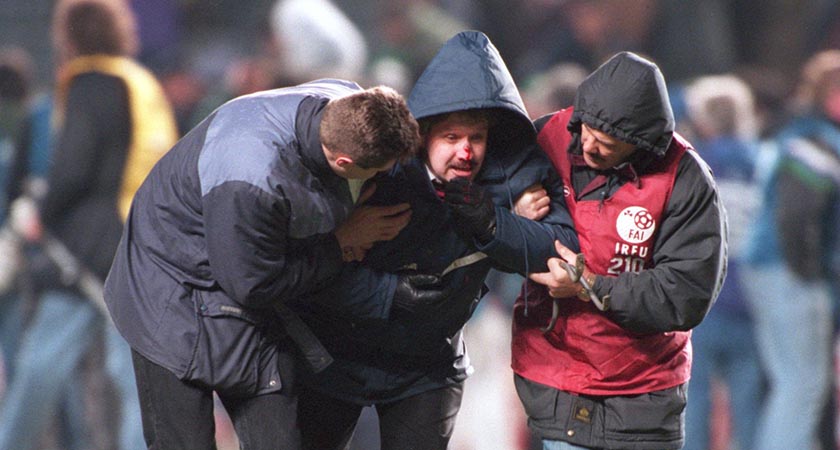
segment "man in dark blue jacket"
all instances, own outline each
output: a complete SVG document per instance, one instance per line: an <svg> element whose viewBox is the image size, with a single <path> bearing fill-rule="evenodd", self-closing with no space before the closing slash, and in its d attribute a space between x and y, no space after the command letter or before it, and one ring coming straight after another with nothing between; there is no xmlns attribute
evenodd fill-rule
<svg viewBox="0 0 840 450"><path fill-rule="evenodd" d="M365 179L392 166L396 160L413 154L419 143L418 127L401 96L389 88L361 89L357 84L339 80L321 80L294 87L262 92L238 98L223 105L191 131L160 160L137 193L104 292L113 321L132 348L146 441L150 448L214 449L213 392L217 393L230 414L243 449L299 449L292 350L275 309L325 283L338 274L352 247L367 248L375 241L394 237L409 220L408 204L353 209L354 179Z"/></svg>
<svg viewBox="0 0 840 450"><path fill-rule="evenodd" d="M494 45L481 33L467 30L449 40L425 70L410 95L409 106L419 122L426 143L420 156L374 178L376 190L369 202L376 204L410 203L413 219L393 241L378 243L368 250L362 263L348 264L338 282L318 295L296 303L297 310L336 360L323 372L303 374L299 419L306 449L343 449L350 439L363 406L374 405L379 415L382 449L445 449L452 433L466 379L472 371L461 331L484 293L483 281L492 267L523 273L546 270L544 261L553 254L552 239L559 239L576 248L577 243L563 199L562 186L546 157L535 144L535 130L509 72ZM548 214L538 223L512 213L512 202L535 184L543 186Z"/></svg>

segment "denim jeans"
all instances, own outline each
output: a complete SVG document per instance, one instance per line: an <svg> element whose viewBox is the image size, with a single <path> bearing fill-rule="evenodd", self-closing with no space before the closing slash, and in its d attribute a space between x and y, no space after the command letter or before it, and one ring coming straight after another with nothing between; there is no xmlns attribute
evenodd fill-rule
<svg viewBox="0 0 840 450"><path fill-rule="evenodd" d="M84 405L79 399L81 386L77 370L85 352L89 350L98 330L106 324L99 311L86 300L69 291L46 291L40 298L33 318L22 338L18 352L16 373L8 389L0 411L0 450L25 450L34 448L52 417L64 406L68 421L83 424ZM109 339L107 365L120 397L122 422L120 433L139 437L141 425L138 414L125 411L139 411L131 366L117 361L131 358L127 349L121 350L117 340ZM71 425L68 430L73 442L66 444L72 447L88 447L83 441L89 434L79 429L80 425ZM132 450L145 448L143 441L135 437L133 444L120 450ZM75 390L79 390L75 396L71 396Z"/></svg>
<svg viewBox="0 0 840 450"><path fill-rule="evenodd" d="M131 350L128 344L112 324L108 323L106 330L106 343L107 347L106 370L117 392L120 406L120 428L117 437L118 450L146 450L146 446L143 435L141 414L136 381L132 363Z"/></svg>
<svg viewBox="0 0 840 450"><path fill-rule="evenodd" d="M542 441L543 445L543 450L598 450L594 448L583 447L571 444L563 441L544 440L545 439Z"/></svg>
<svg viewBox="0 0 840 450"><path fill-rule="evenodd" d="M12 290L11 292L0 295L0 350L3 355L3 373L5 377L4 381L8 384L13 376L15 367L16 355L22 333L23 313L23 304L22 297Z"/></svg>
<svg viewBox="0 0 840 450"><path fill-rule="evenodd" d="M757 413L760 409L763 391L762 370L759 362L758 351L752 320L747 315L736 315L726 310L713 308L702 323L692 331L693 359L691 378L688 388L688 400L686 410L686 443L683 450L705 450L709 448L710 434L709 429L712 410L712 380L718 379L725 383L728 389L733 426L732 437L738 449L753 449L757 420Z"/></svg>
<svg viewBox="0 0 840 450"><path fill-rule="evenodd" d="M34 317L23 335L17 355L16 373L8 389L0 411L0 450L26 450L34 448L52 417L57 412L68 387L79 387L76 369L85 351L90 345L95 335L94 326L101 326L95 308L70 294L52 291L41 296ZM75 400L64 404L71 407L76 405ZM74 416L82 413L74 411Z"/></svg>
<svg viewBox="0 0 840 450"><path fill-rule="evenodd" d="M768 376L769 392L759 419L756 448L766 450L809 449L815 437L822 410L830 394L832 367L832 305L828 287L826 282L805 282L781 264L749 268L745 285L753 312L760 354Z"/></svg>

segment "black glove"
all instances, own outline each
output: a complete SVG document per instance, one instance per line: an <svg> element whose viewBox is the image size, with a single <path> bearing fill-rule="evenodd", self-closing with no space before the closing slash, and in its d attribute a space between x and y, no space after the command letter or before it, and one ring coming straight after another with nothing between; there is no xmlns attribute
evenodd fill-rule
<svg viewBox="0 0 840 450"><path fill-rule="evenodd" d="M444 200L449 206L455 222L456 232L462 237L468 240L474 238L483 244L492 240L495 233L496 222L495 207L492 201L481 186L464 177L457 177L444 184Z"/></svg>
<svg viewBox="0 0 840 450"><path fill-rule="evenodd" d="M435 275L418 273L413 271L399 275L396 288L393 297L391 318L407 315L428 317L438 313L447 300L450 294L449 290L444 288L441 278Z"/></svg>

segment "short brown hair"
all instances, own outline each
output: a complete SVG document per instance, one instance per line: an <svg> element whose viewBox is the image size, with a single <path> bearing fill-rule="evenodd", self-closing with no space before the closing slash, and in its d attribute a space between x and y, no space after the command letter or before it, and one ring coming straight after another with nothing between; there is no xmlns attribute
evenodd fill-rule
<svg viewBox="0 0 840 450"><path fill-rule="evenodd" d="M53 26L54 44L63 58L71 58L75 56L102 54L125 56L133 56L137 53L139 45L134 14L126 0L59 0L56 5Z"/></svg>
<svg viewBox="0 0 840 450"><path fill-rule="evenodd" d="M361 168L371 168L380 167L391 161L403 159L415 154L421 143L418 124L411 114L403 97L393 89L383 86L379 86L330 101L325 108L320 129L321 143L331 151L345 153Z"/></svg>

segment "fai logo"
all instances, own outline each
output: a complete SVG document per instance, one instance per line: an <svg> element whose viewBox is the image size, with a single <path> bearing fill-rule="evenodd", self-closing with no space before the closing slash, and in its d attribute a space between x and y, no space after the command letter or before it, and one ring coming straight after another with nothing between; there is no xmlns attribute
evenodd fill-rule
<svg viewBox="0 0 840 450"><path fill-rule="evenodd" d="M655 221L653 217L645 208L637 206L631 206L623 210L619 215L616 222L616 228L620 237L627 242L636 244L645 242L651 237L655 229Z"/></svg>

